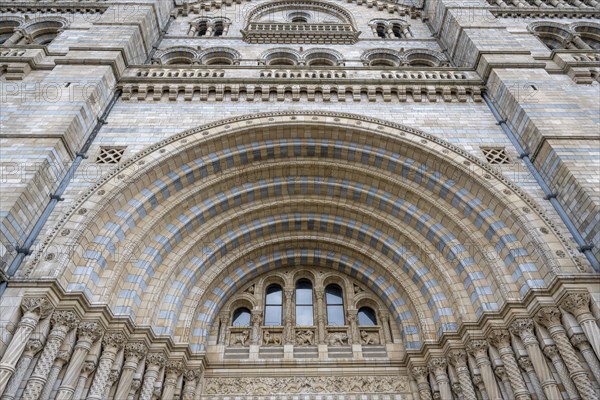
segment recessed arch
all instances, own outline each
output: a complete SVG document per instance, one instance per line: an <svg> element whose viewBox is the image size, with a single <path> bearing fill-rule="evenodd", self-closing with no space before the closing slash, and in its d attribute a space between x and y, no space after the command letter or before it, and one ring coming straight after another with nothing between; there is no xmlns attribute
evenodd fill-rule
<svg viewBox="0 0 600 400"><path fill-rule="evenodd" d="M513 300L547 284L543 277L552 276L553 265L528 223L546 224L532 202L505 178L466 153L430 135L400 125L354 115L326 113L271 113L222 121L180 134L145 150L108 175L79 200L26 270L31 271L49 245L67 245L74 249L70 258L58 257L36 267L36 276L54 268L61 284L68 292L82 292L93 302L107 303L117 315L127 315L134 321L155 303L141 304L141 292L168 293L164 315L148 321L157 334L173 335L175 331L188 332L176 340L192 344L194 351L202 351L208 328L226 300L226 291L241 287L249 278L276 266L288 249L300 261L305 250L326 252L343 270L366 277L365 282L386 300L386 306L395 312L394 320L407 321L404 340L422 345L423 340L437 340L448 329L440 321L453 325L455 331L462 322L454 313L440 315L449 299L436 299L443 275L428 281L442 270L415 250L402 252L411 259L404 269L393 263L393 253L402 246L386 239L421 232L443 263L462 284L477 287L477 276L494 276L495 264L485 257L465 265L471 250L445 234L445 225L461 214L464 221L453 229L478 244L480 236L496 244L497 256L503 260L502 277L495 278L496 284L509 287L500 300ZM315 201L303 204L302 213L314 213L341 191L352 201L337 203L322 234L325 249L305 240L309 217L302 217L300 230L292 229L294 218L288 218L286 234L282 216L274 223L253 222L252 213L240 223L248 226L230 235L209 219L244 205L249 209L270 205L270 194L286 193L282 206L294 207L294 192ZM382 230L382 219L392 220L396 198L386 189L392 176L414 190L410 197L421 191L421 204L429 197L440 203L426 214L411 206L418 204L406 198L399 204L398 221ZM181 213L192 205L176 195L200 185L221 182L223 188L198 206L196 215ZM206 291L193 288L182 296L169 290L203 270L215 278L205 282ZM195 245L196 253L189 252L189 261L196 257L200 260L172 264L165 254L186 244ZM120 263L114 257L125 241L138 244L130 250L139 263ZM305 180L298 168L299 161L320 166L312 180ZM354 213L352 202L363 205L364 230L344 214ZM147 241L146 220L164 221L151 242ZM275 229L279 241L269 244L257 239L259 232ZM262 183L261 167L268 172L271 167L288 172ZM206 236L200 241L191 239L198 224L206 224ZM232 256L230 249L246 235L247 249ZM92 290L83 283L96 276L105 283ZM172 324L180 312L190 317L180 327ZM473 318L499 309L470 310ZM172 268L165 280L155 277L157 271ZM566 258L560 268L577 268L573 260ZM365 184L367 179L381 186L378 193ZM351 268L346 259L360 260L362 267ZM85 234L73 228L84 218ZM470 299L469 290L462 286L460 293ZM325 170L328 162L344 166ZM527 219L521 218L524 207L531 213ZM290 211L272 209L274 216ZM347 180L352 172L362 179ZM412 318L397 317L407 311ZM361 254L370 247L368 259ZM477 293L485 298L489 289ZM101 227L93 221L106 220ZM256 267L241 268L249 262ZM236 189L227 195L225 188ZM548 235L556 235L550 226ZM493 211L503 209L501 216ZM230 179L239 179L235 186ZM183 305L168 308L168 304Z"/></svg>

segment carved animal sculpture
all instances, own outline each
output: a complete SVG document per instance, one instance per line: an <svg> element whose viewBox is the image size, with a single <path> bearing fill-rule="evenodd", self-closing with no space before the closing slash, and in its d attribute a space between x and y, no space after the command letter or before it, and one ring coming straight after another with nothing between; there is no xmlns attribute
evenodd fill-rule
<svg viewBox="0 0 600 400"><path fill-rule="evenodd" d="M369 345L375 345L379 344L379 339L376 335L367 332L363 330L360 333L362 344Z"/></svg>
<svg viewBox="0 0 600 400"><path fill-rule="evenodd" d="M245 329L242 333L235 336L233 341L233 345L237 345L246 346L249 336L249 332L246 330Z"/></svg>
<svg viewBox="0 0 600 400"><path fill-rule="evenodd" d="M347 334L342 332L336 332L338 333L333 333L329 334L327 338L328 344L332 346L339 345L346 345L348 344L348 340L349 338Z"/></svg>
<svg viewBox="0 0 600 400"><path fill-rule="evenodd" d="M282 343L282 339L281 335L277 334L272 334L268 331L263 332L263 344L267 345L271 344L276 345L281 345Z"/></svg>

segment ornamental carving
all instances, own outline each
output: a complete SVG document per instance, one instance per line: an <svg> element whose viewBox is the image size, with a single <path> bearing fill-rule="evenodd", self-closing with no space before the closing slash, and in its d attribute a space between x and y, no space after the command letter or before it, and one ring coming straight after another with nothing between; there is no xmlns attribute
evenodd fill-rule
<svg viewBox="0 0 600 400"><path fill-rule="evenodd" d="M533 371L533 365L529 357L525 356L524 357L520 357L518 361L521 368L525 370L527 372Z"/></svg>
<svg viewBox="0 0 600 400"><path fill-rule="evenodd" d="M488 345L487 341L483 340L472 340L468 343L467 348L467 350L476 357L487 357L487 353Z"/></svg>
<svg viewBox="0 0 600 400"><path fill-rule="evenodd" d="M495 375L501 380L504 381L507 375L506 376L506 372L505 367L501 366L498 366L494 371Z"/></svg>
<svg viewBox="0 0 600 400"><path fill-rule="evenodd" d="M264 330L263 333L263 339L262 344L265 345L275 345L277 346L282 345L282 335L281 331L276 331Z"/></svg>
<svg viewBox="0 0 600 400"><path fill-rule="evenodd" d="M54 312L51 318L52 325L56 327L57 326L64 326L69 330L75 328L78 324L80 320L72 311L64 311L60 310Z"/></svg>
<svg viewBox="0 0 600 400"><path fill-rule="evenodd" d="M247 395L266 395L295 393L299 394L318 393L358 393L362 394L371 393L397 393L406 391L408 384L406 377L392 376L380 376L356 377L306 377L266 378L208 378L205 382L205 394L228 395L242 394Z"/></svg>
<svg viewBox="0 0 600 400"><path fill-rule="evenodd" d="M185 371L184 370L183 377L184 381L187 382L194 382L200 377L201 373L199 370L193 370L189 369Z"/></svg>
<svg viewBox="0 0 600 400"><path fill-rule="evenodd" d="M43 297L25 297L22 301L21 305L21 309L23 313L33 313L39 315L40 319L43 319L50 315L54 309L54 307L47 298Z"/></svg>
<svg viewBox="0 0 600 400"><path fill-rule="evenodd" d="M561 313L558 307L542 307L536 315L536 321L547 328L549 328L561 325Z"/></svg>
<svg viewBox="0 0 600 400"><path fill-rule="evenodd" d="M85 361L82 368L82 373L89 376L90 374L94 372L96 368L96 363L93 361L88 361L90 360L86 361Z"/></svg>
<svg viewBox="0 0 600 400"><path fill-rule="evenodd" d="M563 309L577 317L582 314L589 312L589 308L590 296L588 293L570 293L561 301L560 305Z"/></svg>
<svg viewBox="0 0 600 400"><path fill-rule="evenodd" d="M39 352L43 347L43 343L40 340L36 339L29 339L26 344L25 348L25 352L26 352L32 355L32 356Z"/></svg>
<svg viewBox="0 0 600 400"><path fill-rule="evenodd" d="M446 373L447 363L446 358L437 357L432 359L431 359L428 364L429 369L439 374L440 373Z"/></svg>
<svg viewBox="0 0 600 400"><path fill-rule="evenodd" d="M378 334L374 332L368 332L365 330L361 330L360 333L360 338L361 344L366 345L379 345L380 343L380 339Z"/></svg>
<svg viewBox="0 0 600 400"><path fill-rule="evenodd" d="M491 332L488 338L489 343L498 349L506 348L511 346L511 336L509 331L505 329L495 329L491 331Z"/></svg>
<svg viewBox="0 0 600 400"><path fill-rule="evenodd" d="M232 333L232 335L230 345L233 346L249 346L250 330L246 329L239 332Z"/></svg>
<svg viewBox="0 0 600 400"><path fill-rule="evenodd" d="M125 344L125 355L127 359L135 359L138 361L144 357L147 353L147 349L146 345L140 342L136 342L132 343Z"/></svg>
<svg viewBox="0 0 600 400"><path fill-rule="evenodd" d="M521 337L521 339L525 339L527 337L534 335L533 330L533 321L530 319L521 318L523 319L518 319L514 321L511 325L510 329L512 333L516 335Z"/></svg>
<svg viewBox="0 0 600 400"><path fill-rule="evenodd" d="M166 362L166 359L163 353L150 353L146 358L146 362L150 365L152 365L160 367L164 366Z"/></svg>
<svg viewBox="0 0 600 400"><path fill-rule="evenodd" d="M124 346L127 339L124 333L120 332L108 332L103 336L102 342L105 347L115 347L116 349L120 349Z"/></svg>
<svg viewBox="0 0 600 400"><path fill-rule="evenodd" d="M57 360L61 360L62 362L67 363L70 359L71 353L68 351L59 351L57 354L56 358Z"/></svg>
<svg viewBox="0 0 600 400"><path fill-rule="evenodd" d="M451 364L456 367L461 367L466 366L467 359L467 355L465 351L463 350L452 350L448 355L448 359Z"/></svg>
<svg viewBox="0 0 600 400"><path fill-rule="evenodd" d="M572 345L580 349L580 350L587 345L589 346L588 340L585 334L575 334L571 337L571 341Z"/></svg>
<svg viewBox="0 0 600 400"><path fill-rule="evenodd" d="M87 340L93 342L103 333L103 329L98 322L91 322L83 322L79 324L77 330L78 338L81 340Z"/></svg>
<svg viewBox="0 0 600 400"><path fill-rule="evenodd" d="M550 346L546 346L543 350L544 354L552 360L553 360L558 356L560 355L556 346L554 345L548 345Z"/></svg>
<svg viewBox="0 0 600 400"><path fill-rule="evenodd" d="M166 364L165 369L167 373L167 374L171 374L179 376L183 371L185 367L184 363L179 360L175 360L177 361L168 361Z"/></svg>
<svg viewBox="0 0 600 400"><path fill-rule="evenodd" d="M313 330L309 329L303 329L297 331L295 341L296 345L314 345L315 332Z"/></svg>
<svg viewBox="0 0 600 400"><path fill-rule="evenodd" d="M341 332L333 332L335 333L330 333L327 337L327 344L331 346L341 346L348 345L349 343L349 337L347 333Z"/></svg>

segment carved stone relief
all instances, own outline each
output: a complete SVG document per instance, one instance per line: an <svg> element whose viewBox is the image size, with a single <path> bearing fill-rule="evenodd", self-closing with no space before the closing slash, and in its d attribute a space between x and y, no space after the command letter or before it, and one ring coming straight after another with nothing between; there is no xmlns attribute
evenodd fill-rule
<svg viewBox="0 0 600 400"><path fill-rule="evenodd" d="M354 376L352 377L298 377L246 378L207 378L205 382L205 394L214 394L225 395L234 394L265 395L295 393L301 394L314 393L380 393L393 394L406 392L408 387L407 377L397 376Z"/></svg>

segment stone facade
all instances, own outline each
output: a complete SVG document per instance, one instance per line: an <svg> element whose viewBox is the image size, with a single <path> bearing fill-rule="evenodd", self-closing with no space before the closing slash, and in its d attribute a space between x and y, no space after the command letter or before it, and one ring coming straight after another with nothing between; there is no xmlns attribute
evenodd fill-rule
<svg viewBox="0 0 600 400"><path fill-rule="evenodd" d="M419 2L376 0L260 0L238 1L168 0L0 1L0 225L0 400L19 399L171 400L246 399L505 399L597 399L600 386L600 247L599 144L600 4L595 0L426 0Z"/></svg>

